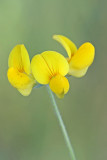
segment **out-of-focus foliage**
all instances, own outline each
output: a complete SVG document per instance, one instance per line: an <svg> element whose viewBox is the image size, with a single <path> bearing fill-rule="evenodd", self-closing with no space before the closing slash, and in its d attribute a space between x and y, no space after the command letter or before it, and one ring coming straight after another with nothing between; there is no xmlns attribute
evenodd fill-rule
<svg viewBox="0 0 107 160"><path fill-rule="evenodd" d="M78 160L107 160L107 154L106 152L107 148L107 107L106 103L107 89L107 85L106 62L107 56L106 52L107 24L106 18L107 12L106 8L107 4L106 0L102 1L98 0L83 0L79 1L67 0L40 0L11 0L7 1L0 0L0 160L61 160L69 159L69 154L66 145L51 104L46 88L34 89L33 90L30 96L26 97L21 96L19 92L10 85L7 79L7 70L8 66L7 63L9 54L12 48L17 44L24 44L28 51L31 59L36 54L40 53L46 50L55 50L60 52L66 56L66 51L56 42L52 38L52 34L61 34L66 36L72 40L78 47L86 41L90 41L96 48L96 54L94 63L89 69L85 77L78 79L69 76L70 85L71 87L69 93L61 100L57 99L57 102L73 145Z"/></svg>

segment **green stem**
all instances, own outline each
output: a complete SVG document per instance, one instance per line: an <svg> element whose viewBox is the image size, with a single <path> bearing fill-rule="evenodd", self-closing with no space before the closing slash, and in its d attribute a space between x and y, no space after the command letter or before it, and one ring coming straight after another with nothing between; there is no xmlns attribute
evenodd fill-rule
<svg viewBox="0 0 107 160"><path fill-rule="evenodd" d="M48 89L52 102L52 103L54 107L55 112L57 117L62 130L66 143L69 150L70 155L71 159L72 160L76 160L75 156L71 143L67 132L63 121L60 113L57 105L53 94L48 85Z"/></svg>

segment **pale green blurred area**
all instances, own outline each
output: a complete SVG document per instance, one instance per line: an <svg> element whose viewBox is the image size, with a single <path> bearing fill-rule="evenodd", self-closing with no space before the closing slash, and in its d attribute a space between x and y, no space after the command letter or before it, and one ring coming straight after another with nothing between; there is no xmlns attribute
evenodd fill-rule
<svg viewBox="0 0 107 160"><path fill-rule="evenodd" d="M69 154L60 128L56 116L55 116L49 96L45 87L38 89L33 89L31 95L27 97L21 96L19 92L10 85L7 79L8 57L11 50L17 44L25 44L31 58L36 54L40 53L46 50L55 50L60 52L66 56L66 51L56 42L52 38L52 34L61 34L68 37L79 46L86 41L90 41L96 48L96 54L94 63L89 69L85 77L78 79L71 77L69 78L70 84L70 91L62 100L56 99L64 121L78 160L107 160L107 84L107 18L107 0L93 0L40 0L0 0L0 160L70 160Z"/></svg>

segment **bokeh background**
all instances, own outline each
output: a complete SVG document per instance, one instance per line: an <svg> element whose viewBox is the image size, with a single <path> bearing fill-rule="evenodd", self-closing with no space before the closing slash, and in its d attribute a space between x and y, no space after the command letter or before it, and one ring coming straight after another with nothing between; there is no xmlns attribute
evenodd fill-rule
<svg viewBox="0 0 107 160"><path fill-rule="evenodd" d="M61 34L70 38L79 47L83 42L90 41L94 46L95 44L96 52L95 61L89 69L85 77L79 79L72 77L69 78L70 84L70 91L62 100L56 99L61 113L74 148L77 160L107 160L107 84L107 42L107 0L93 0L29 0L0 0L0 160L70 160L69 154L60 128L56 117L46 88L34 89L33 90L30 96L26 97L21 96L19 92L10 85L7 79L8 59L9 53L16 44L25 44L31 58L36 54L40 53L46 50L55 50L60 52L66 56L66 52L57 42L52 39L52 34Z"/></svg>

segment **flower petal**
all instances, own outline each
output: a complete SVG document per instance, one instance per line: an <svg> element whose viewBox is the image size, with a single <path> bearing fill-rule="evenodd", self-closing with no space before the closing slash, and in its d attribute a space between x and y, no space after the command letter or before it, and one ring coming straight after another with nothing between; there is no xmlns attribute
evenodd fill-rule
<svg viewBox="0 0 107 160"><path fill-rule="evenodd" d="M67 78L59 74L55 76L54 76L50 81L49 85L51 89L59 98L63 98L66 93L68 92L69 88L69 83Z"/></svg>
<svg viewBox="0 0 107 160"><path fill-rule="evenodd" d="M85 75L88 69L88 67L84 67L86 68L80 70L71 68L70 69L68 74L73 76L76 77L80 78L81 77Z"/></svg>
<svg viewBox="0 0 107 160"><path fill-rule="evenodd" d="M50 79L52 75L52 74L47 64L44 59L41 55L40 53L39 55L35 55L33 58L31 62L31 66L32 72L35 78L39 83L44 84L48 84Z"/></svg>
<svg viewBox="0 0 107 160"><path fill-rule="evenodd" d="M62 55L57 52L53 51L46 51L42 53L42 54L34 56L31 62L31 64L32 72L35 78L39 83L44 84L48 84L50 80L54 75L59 74L63 75L64 76L68 73L69 67L67 60Z"/></svg>
<svg viewBox="0 0 107 160"><path fill-rule="evenodd" d="M25 89L29 88L30 85L32 87L33 86L35 82L33 78L32 80L32 77L30 77L24 73L19 72L17 69L13 68L9 68L7 73L8 79L12 86L18 89Z"/></svg>
<svg viewBox="0 0 107 160"><path fill-rule="evenodd" d="M32 89L32 85L30 85L25 89L17 89L23 96L27 96L31 93Z"/></svg>
<svg viewBox="0 0 107 160"><path fill-rule="evenodd" d="M54 39L60 43L65 49L66 50L69 57L70 59L72 55L74 55L77 50L77 48L75 44L70 40L64 36L60 35L54 35L53 38Z"/></svg>
<svg viewBox="0 0 107 160"><path fill-rule="evenodd" d="M79 70L86 68L84 67L89 67L92 63L94 59L95 53L95 49L93 45L91 43L87 42L85 43L81 46L80 47L75 54L71 59L69 63L70 64L70 68L76 69L80 69Z"/></svg>
<svg viewBox="0 0 107 160"><path fill-rule="evenodd" d="M52 75L55 75L59 73L60 74L64 76L68 73L69 67L69 65L67 61L64 56L57 52L53 51L46 51L41 54L47 64L51 71Z"/></svg>
<svg viewBox="0 0 107 160"><path fill-rule="evenodd" d="M28 53L24 45L16 45L11 52L9 56L8 62L9 68L12 67L13 67L17 69L21 72L26 72L24 73L30 74L31 72L30 65L30 61Z"/></svg>

